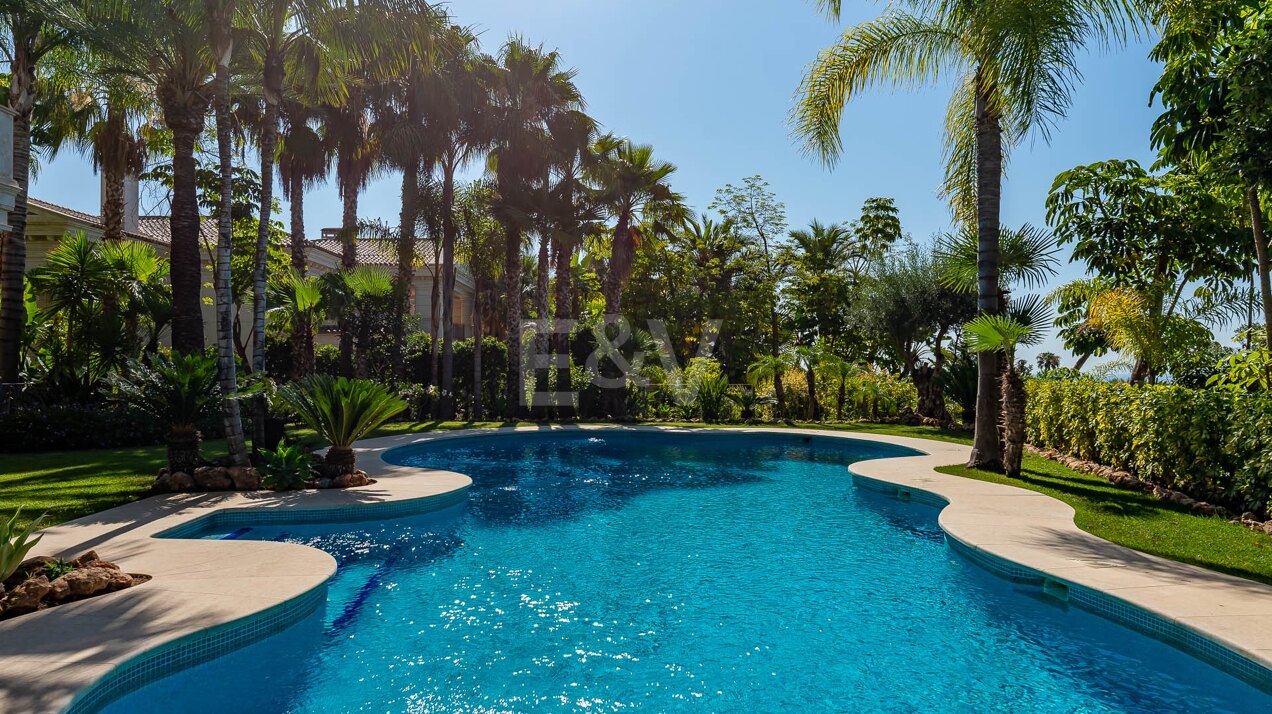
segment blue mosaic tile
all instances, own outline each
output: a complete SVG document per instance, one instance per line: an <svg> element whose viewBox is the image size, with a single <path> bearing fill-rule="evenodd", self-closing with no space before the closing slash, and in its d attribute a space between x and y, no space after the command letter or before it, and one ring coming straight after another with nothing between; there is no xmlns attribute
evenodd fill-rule
<svg viewBox="0 0 1272 714"><path fill-rule="evenodd" d="M282 632L315 611L327 598L327 587L324 583L305 594L257 614L188 635L125 661L91 686L79 693L65 711L66 714L91 714L127 694L173 673L214 659L235 650Z"/></svg>
<svg viewBox="0 0 1272 714"><path fill-rule="evenodd" d="M1171 621L1108 594L1046 575L1042 572L982 551L947 535L946 541L950 549L972 563L996 576L1023 586L1036 587L1052 596L1182 650L1267 692L1272 692L1272 669L1185 626ZM853 474L856 486L921 503L922 490L898 487L894 484ZM944 498L928 493L938 507L949 504Z"/></svg>

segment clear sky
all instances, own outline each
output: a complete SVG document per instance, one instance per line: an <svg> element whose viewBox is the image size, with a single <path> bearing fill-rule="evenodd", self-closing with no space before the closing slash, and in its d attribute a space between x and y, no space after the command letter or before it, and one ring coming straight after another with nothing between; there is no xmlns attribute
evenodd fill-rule
<svg viewBox="0 0 1272 714"><path fill-rule="evenodd" d="M942 125L949 86L902 94L881 90L861 97L848 107L843 127L844 157L833 172L802 156L790 138L785 118L806 65L842 32L805 0L456 0L448 5L456 20L480 31L484 48L493 52L512 33L561 51L565 65L574 67L591 114L608 130L654 146L657 156L679 166L673 183L695 209L706 210L716 188L754 174L763 174L785 205L793 228L817 218L824 222L852 220L867 196L890 196L897 200L904 229L922 242L950 225L949 211L936 194L941 176ZM1075 165L1111 158L1132 158L1152 163L1147 133L1156 113L1148 97L1160 70L1147 59L1148 43L1111 51L1095 49L1081 60L1082 77L1067 119L1061 120L1048 143L1038 139L1015 150L1004 187L1004 223L1044 223L1044 198L1056 174ZM88 161L69 151L42 169L32 195L92 213L99 213L98 182ZM385 176L371 185L360 200L362 217L397 220L400 180ZM340 203L330 182L306 196L306 225L313 231L340 223ZM878 16L883 3L845 2L845 24ZM1082 266L1066 266L1056 282L1081 275ZM1023 356L1047 349L1065 354L1054 339Z"/></svg>

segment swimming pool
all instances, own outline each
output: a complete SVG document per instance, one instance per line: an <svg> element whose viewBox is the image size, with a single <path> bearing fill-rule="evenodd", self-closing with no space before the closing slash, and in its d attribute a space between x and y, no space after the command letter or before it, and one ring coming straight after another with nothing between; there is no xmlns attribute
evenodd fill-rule
<svg viewBox="0 0 1272 714"><path fill-rule="evenodd" d="M294 541L325 549L340 561L325 608L286 632L140 689L105 709L109 712L409 712L721 711L1058 712L1269 711L1272 697L1169 646L990 575L950 551L936 522L937 509L855 488L846 467L857 460L914 454L900 447L861 441L779 435L576 432L504 434L428 442L386 453L388 462L458 471L474 478L466 503L437 513L375 523L234 527L202 536Z"/></svg>

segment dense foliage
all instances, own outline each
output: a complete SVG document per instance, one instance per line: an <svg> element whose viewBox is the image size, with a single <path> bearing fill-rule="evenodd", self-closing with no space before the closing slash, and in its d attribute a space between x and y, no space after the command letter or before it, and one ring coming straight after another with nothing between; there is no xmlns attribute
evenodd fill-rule
<svg viewBox="0 0 1272 714"><path fill-rule="evenodd" d="M1028 381L1027 438L1032 444L1129 471L1144 480L1237 509L1266 513L1272 500L1272 395L1216 389L1191 389L1176 385L1139 386L1081 378L1070 380L1032 380Z"/></svg>

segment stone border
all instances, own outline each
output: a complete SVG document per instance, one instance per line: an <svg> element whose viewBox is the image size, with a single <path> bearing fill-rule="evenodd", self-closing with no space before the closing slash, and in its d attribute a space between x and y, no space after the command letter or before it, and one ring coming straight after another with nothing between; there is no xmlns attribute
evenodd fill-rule
<svg viewBox="0 0 1272 714"><path fill-rule="evenodd" d="M382 459L388 449L422 442L514 432L590 430L703 433L701 427L546 425L409 434L359 442L359 465L379 482L366 488L327 491L182 494L152 497L47 529L40 552L68 557L93 547L128 570L151 573L156 578L144 586L0 622L0 711L91 711L142 684L276 632L317 608L336 561L323 551L290 543L171 539L208 524L361 520L429 511L455 502L472 481L459 473L392 465ZM925 439L852 432L760 427L722 429L718 432L793 434L877 442L913 448L922 454L857 462L852 469L857 484L943 508L938 519L953 549L998 575L1041 586L1047 593L1158 637L1267 689L1272 681L1272 587L1145 554L1102 540L1076 528L1070 506L1038 492L937 473L935 468L967 460L968 446Z"/></svg>

